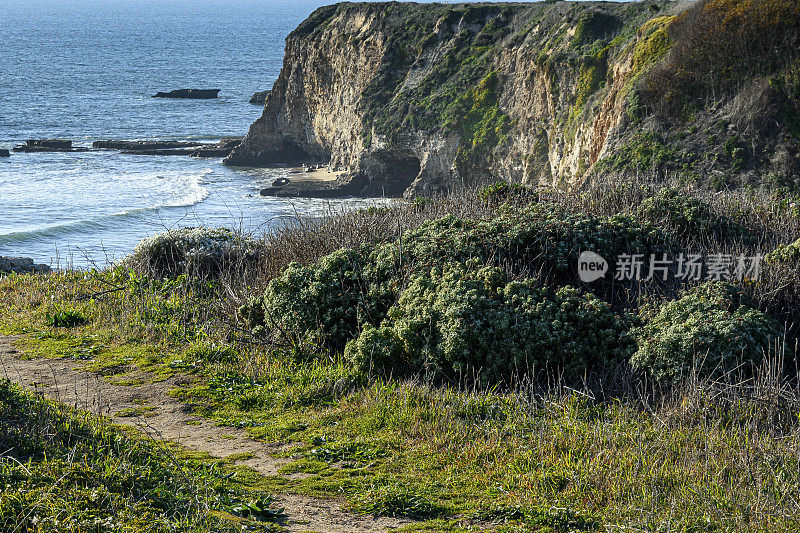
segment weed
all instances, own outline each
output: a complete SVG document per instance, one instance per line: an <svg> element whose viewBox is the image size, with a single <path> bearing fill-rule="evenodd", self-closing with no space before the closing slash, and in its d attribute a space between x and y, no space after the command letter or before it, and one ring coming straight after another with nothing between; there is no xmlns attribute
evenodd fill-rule
<svg viewBox="0 0 800 533"><path fill-rule="evenodd" d="M419 489L412 485L401 483L391 483L382 485L373 485L357 495L353 509L364 513L370 513L377 516L403 517L419 519L436 518L447 514L447 509L432 502L421 493Z"/></svg>
<svg viewBox="0 0 800 533"><path fill-rule="evenodd" d="M79 311L71 310L59 310L47 314L45 320L46 320L46 324L52 327L57 327L70 328L82 325L86 322L85 318Z"/></svg>

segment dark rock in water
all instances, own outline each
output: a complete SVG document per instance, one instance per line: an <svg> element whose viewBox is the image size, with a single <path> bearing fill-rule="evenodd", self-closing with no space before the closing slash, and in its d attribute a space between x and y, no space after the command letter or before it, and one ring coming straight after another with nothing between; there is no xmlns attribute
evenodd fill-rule
<svg viewBox="0 0 800 533"><path fill-rule="evenodd" d="M13 147L13 151L18 152L79 152L88 151L88 148L79 147L75 149L72 145L72 141L59 139L39 139L35 140L27 140L25 144Z"/></svg>
<svg viewBox="0 0 800 533"><path fill-rule="evenodd" d="M389 194L381 195L367 189L366 175L361 174L344 175L334 181L322 181L314 180L294 181L277 186L278 180L270 187L261 190L260 194L263 196L313 198L367 197L376 196L393 196Z"/></svg>
<svg viewBox="0 0 800 533"><path fill-rule="evenodd" d="M10 154L9 150L5 149L0 149L0 157L10 157Z"/></svg>
<svg viewBox="0 0 800 533"><path fill-rule="evenodd" d="M266 98L270 91L264 91L258 92L253 95L249 101L251 104L264 105L266 100Z"/></svg>
<svg viewBox="0 0 800 533"><path fill-rule="evenodd" d="M43 264L35 264L32 259L23 257L6 257L0 256L0 274L7 273L47 273L51 272L51 268L47 265Z"/></svg>
<svg viewBox="0 0 800 533"><path fill-rule="evenodd" d="M242 141L241 137L223 138L219 143L206 143L195 141L120 141L116 140L96 141L92 144L94 148L120 150L123 154L174 156L178 155L198 157L227 157Z"/></svg>
<svg viewBox="0 0 800 533"><path fill-rule="evenodd" d="M212 99L217 98L221 89L180 89L167 92L159 92L152 97L154 98L192 99Z"/></svg>
<svg viewBox="0 0 800 533"><path fill-rule="evenodd" d="M140 141L127 141L107 140L105 141L97 141L93 142L93 147L96 148L121 150L128 152L137 152L157 150L175 149L180 148L193 148L203 145L203 142L191 141L150 141L146 140Z"/></svg>
<svg viewBox="0 0 800 533"><path fill-rule="evenodd" d="M65 149L67 150L72 148L72 141L68 140L50 139L44 139L40 140L26 140L26 146L32 147L54 149Z"/></svg>
<svg viewBox="0 0 800 533"><path fill-rule="evenodd" d="M221 141L215 144L205 144L198 148L190 155L193 157L221 157L223 158L229 156L232 151L241 144L243 138L239 137L223 138Z"/></svg>
<svg viewBox="0 0 800 533"><path fill-rule="evenodd" d="M281 187L290 183L290 180L287 178L279 178L272 183L272 187Z"/></svg>
<svg viewBox="0 0 800 533"><path fill-rule="evenodd" d="M168 148L166 149L145 149L123 150L119 153L131 155L151 155L174 156L182 155L183 156L193 155L197 148Z"/></svg>
<svg viewBox="0 0 800 533"><path fill-rule="evenodd" d="M298 165L308 162L311 157L300 145L290 140L283 140L283 141L257 152L250 150L243 141L237 148L233 149L230 155L222 163L231 166L256 167L268 167L273 166L278 167Z"/></svg>

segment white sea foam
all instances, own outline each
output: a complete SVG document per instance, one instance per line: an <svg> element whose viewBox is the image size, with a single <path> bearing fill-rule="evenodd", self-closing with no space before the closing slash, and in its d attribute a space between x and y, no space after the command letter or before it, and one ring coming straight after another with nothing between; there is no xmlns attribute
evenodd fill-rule
<svg viewBox="0 0 800 533"><path fill-rule="evenodd" d="M207 168L200 171L186 175L180 179L184 188L180 197L166 202L161 207L189 207L203 202L210 194L208 189L203 186L205 182L204 178L213 173L213 169Z"/></svg>

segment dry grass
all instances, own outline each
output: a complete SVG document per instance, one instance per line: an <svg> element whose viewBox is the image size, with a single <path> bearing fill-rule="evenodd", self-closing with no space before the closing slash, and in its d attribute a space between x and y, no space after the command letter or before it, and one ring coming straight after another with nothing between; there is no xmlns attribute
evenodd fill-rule
<svg viewBox="0 0 800 533"><path fill-rule="evenodd" d="M504 391L480 388L469 375L454 383L433 382L424 374L396 379L371 376L351 368L336 355L300 363L286 352L250 342L235 316L239 303L259 292L291 261L310 263L341 247L392 241L426 221L450 214L465 218L494 217L503 201L521 207L534 201L556 203L574 211L602 216L620 213L638 214L642 203L664 186L633 182L625 186L593 186L574 193L511 190L509 194L456 193L448 197L309 220L287 220L283 228L262 236L263 260L255 270L243 264L231 264L216 277L199 282L187 272L162 281L122 269L90 275L70 271L44 277L16 276L0 279L0 331L26 333L39 351L93 359L93 365L133 364L155 371L173 371L177 360L202 383L181 396L224 423L247 428L256 436L296 446L292 470L306 474L291 486L295 492L346 496L358 508L380 513L418 515L434 519L430 528L444 530L472 520L510 530L550 530L731 531L795 531L800 513L800 472L797 461L800 446L800 402L794 346L776 346L754 372L733 371L711 382L692 372L678 385L657 384L624 364L586 375L584 383L568 386L555 374L521 379ZM652 220L684 246L707 251L766 251L800 238L800 218L788 199L762 192L688 193L703 200L713 215L748 228L745 236L716 229L694 236L682 233L670 217ZM796 268L766 269L762 281L744 286L763 308L793 318L798 304L789 295L798 285ZM45 316L61 309L86 319L71 329L47 326ZM660 287L653 295L662 298L671 288Z"/></svg>

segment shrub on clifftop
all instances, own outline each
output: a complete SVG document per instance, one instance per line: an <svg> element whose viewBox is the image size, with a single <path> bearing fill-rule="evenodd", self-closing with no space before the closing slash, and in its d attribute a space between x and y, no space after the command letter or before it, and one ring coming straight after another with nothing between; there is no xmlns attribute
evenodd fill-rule
<svg viewBox="0 0 800 533"><path fill-rule="evenodd" d="M393 299L393 291L389 289L391 261L379 261L380 248L365 246L358 250L345 249L329 254L314 266L304 266L297 263L290 264L281 276L271 281L263 295L251 300L239 310L252 333L258 336L270 336L278 340L296 345L306 342L336 350L343 348L346 342L355 336L363 325L380 323Z"/></svg>
<svg viewBox="0 0 800 533"><path fill-rule="evenodd" d="M771 318L754 308L745 296L734 286L712 281L685 293L682 298L665 303L645 326L635 331L639 347L631 362L634 367L644 369L656 379L675 383L695 370L700 377L719 377L730 371L740 371L747 374L760 362L764 353L781 333L777 323Z"/></svg>
<svg viewBox="0 0 800 533"><path fill-rule="evenodd" d="M259 255L260 246L257 241L227 228L200 228L172 229L144 239L136 246L133 254L127 259L128 263L157 276L173 276L189 272L203 276L218 274L224 267L236 264L253 264Z"/></svg>
<svg viewBox="0 0 800 533"><path fill-rule="evenodd" d="M639 214L643 219L662 227L683 239L694 241L700 241L705 238L716 237L723 240L739 238L746 239L750 236L746 228L714 212L708 203L699 198L682 194L677 189L668 188L660 191L655 195L644 200L639 209Z"/></svg>
<svg viewBox="0 0 800 533"><path fill-rule="evenodd" d="M345 356L362 368L376 367L384 370L428 373L436 377L479 376L484 383L508 382L517 376L544 369L572 379L579 378L594 367L624 360L632 353L632 344L627 334L628 321L614 314L609 305L593 296L567 286L551 293L533 280L507 282L501 269L489 267L475 270L460 264L451 264L414 276L380 327L366 327L358 338L347 345Z"/></svg>
<svg viewBox="0 0 800 533"><path fill-rule="evenodd" d="M272 280L263 294L251 299L239 312L255 336L294 346L306 343L339 351L366 326L379 327L393 303L403 294L407 279L471 262L503 268L518 276L529 276L534 272L543 272L549 281L576 283L575 263L582 250L593 250L610 259L621 253L659 253L668 249L664 235L652 226L624 216L600 217L568 213L562 208L543 203L516 210L508 205L492 220L466 220L450 216L427 222L393 242L365 245L357 250L345 249L330 254L313 265L292 264L278 277Z"/></svg>

